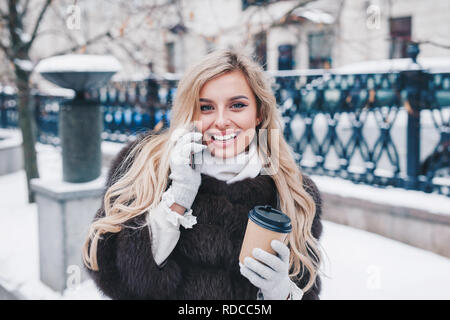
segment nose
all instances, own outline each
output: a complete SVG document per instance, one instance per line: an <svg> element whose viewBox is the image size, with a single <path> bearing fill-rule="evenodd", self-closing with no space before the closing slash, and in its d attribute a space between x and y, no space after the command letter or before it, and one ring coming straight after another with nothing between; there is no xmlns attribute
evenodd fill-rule
<svg viewBox="0 0 450 320"><path fill-rule="evenodd" d="M225 129L229 127L231 123L231 119L230 121L229 116L224 110L222 110L217 113L217 116L214 123L216 128L220 130L221 129Z"/></svg>

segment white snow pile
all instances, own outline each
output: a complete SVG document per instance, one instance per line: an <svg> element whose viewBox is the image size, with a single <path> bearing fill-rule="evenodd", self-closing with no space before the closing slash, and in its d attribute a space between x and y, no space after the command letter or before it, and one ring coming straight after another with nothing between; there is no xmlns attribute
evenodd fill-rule
<svg viewBox="0 0 450 320"><path fill-rule="evenodd" d="M29 60L20 59L16 58L15 60L14 58L14 64L20 68L21 69L25 71L32 71L33 67L33 63Z"/></svg>
<svg viewBox="0 0 450 320"><path fill-rule="evenodd" d="M51 57L40 61L36 68L36 72L42 73L59 72L118 72L121 68L119 61L114 57L110 55L98 55L76 54L69 54L67 55L63 55Z"/></svg>
<svg viewBox="0 0 450 320"><path fill-rule="evenodd" d="M0 129L0 149L4 149L8 148L22 144L22 136L19 131L13 130L8 130Z"/></svg>

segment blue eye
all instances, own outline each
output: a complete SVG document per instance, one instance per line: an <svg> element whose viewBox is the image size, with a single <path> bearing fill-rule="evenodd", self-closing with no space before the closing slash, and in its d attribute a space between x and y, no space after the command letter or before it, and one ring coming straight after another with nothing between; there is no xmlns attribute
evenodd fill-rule
<svg viewBox="0 0 450 320"><path fill-rule="evenodd" d="M202 111L206 111L211 109L206 109L206 110L203 108L212 108L212 106L206 105L202 105L201 107L200 105L200 110Z"/></svg>
<svg viewBox="0 0 450 320"><path fill-rule="evenodd" d="M242 108L246 107L248 105L246 105L242 103L237 103L232 105L234 106L232 107L235 107L239 109Z"/></svg>

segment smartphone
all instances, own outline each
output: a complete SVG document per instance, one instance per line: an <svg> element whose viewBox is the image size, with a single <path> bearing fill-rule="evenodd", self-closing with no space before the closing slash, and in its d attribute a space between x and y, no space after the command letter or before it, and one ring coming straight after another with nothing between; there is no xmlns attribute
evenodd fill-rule
<svg viewBox="0 0 450 320"><path fill-rule="evenodd" d="M194 152L191 152L190 157L190 167L195 170L195 156Z"/></svg>
<svg viewBox="0 0 450 320"><path fill-rule="evenodd" d="M195 170L195 153L192 151L191 150L190 157L190 167ZM193 132L198 132L198 131L195 125L194 124Z"/></svg>

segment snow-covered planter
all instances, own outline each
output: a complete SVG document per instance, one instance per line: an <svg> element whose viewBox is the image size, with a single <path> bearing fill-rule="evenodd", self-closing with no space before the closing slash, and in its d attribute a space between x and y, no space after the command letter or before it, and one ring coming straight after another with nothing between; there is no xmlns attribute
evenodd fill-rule
<svg viewBox="0 0 450 320"><path fill-rule="evenodd" d="M70 54L72 55L55 56L43 60L37 65L36 70L46 79L56 84L61 87L74 90L78 92L99 88L105 85L114 74L120 70L120 64L117 59L112 56L104 55L92 55Z"/></svg>

